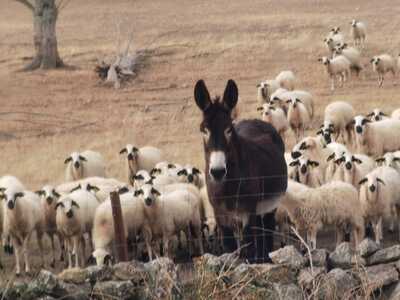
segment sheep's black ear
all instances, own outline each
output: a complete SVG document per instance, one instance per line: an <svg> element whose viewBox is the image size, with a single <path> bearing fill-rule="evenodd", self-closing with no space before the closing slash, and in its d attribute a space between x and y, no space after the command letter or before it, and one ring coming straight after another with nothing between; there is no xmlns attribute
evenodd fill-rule
<svg viewBox="0 0 400 300"><path fill-rule="evenodd" d="M231 111L232 110L234 109L238 101L239 91L238 93L238 88L234 80L230 79L227 83L223 96L222 100L225 107L226 108Z"/></svg>
<svg viewBox="0 0 400 300"><path fill-rule="evenodd" d="M44 196L45 195L45 191L43 190L42 190L35 191L36 194L40 196Z"/></svg>
<svg viewBox="0 0 400 300"><path fill-rule="evenodd" d="M104 264L110 266L114 264L115 262L114 258L110 254L106 254L108 255L105 255L104 260Z"/></svg>
<svg viewBox="0 0 400 300"><path fill-rule="evenodd" d="M307 147L306 142L302 142L302 143L299 148L300 150L304 150L308 149L308 145Z"/></svg>
<svg viewBox="0 0 400 300"><path fill-rule="evenodd" d="M200 110L204 112L212 105L210 95L204 81L203 80L199 80L196 84L194 90L194 98L196 103Z"/></svg>
<svg viewBox="0 0 400 300"><path fill-rule="evenodd" d="M94 190L92 191L99 192L100 190L100 188L96 186L88 184L87 187L88 191Z"/></svg>
<svg viewBox="0 0 400 300"><path fill-rule="evenodd" d="M63 202L58 202L55 206L55 210L59 209L57 208L60 207L65 207Z"/></svg>
<svg viewBox="0 0 400 300"><path fill-rule="evenodd" d="M370 63L373 63L374 62L374 58L373 57L370 61Z"/></svg>
<svg viewBox="0 0 400 300"><path fill-rule="evenodd" d="M382 179L378 178L377 177L377 182L379 182L383 184L384 186L385 184L385 183Z"/></svg>
<svg viewBox="0 0 400 300"><path fill-rule="evenodd" d="M303 103L301 99L297 98L296 99L295 101L301 103Z"/></svg>
<svg viewBox="0 0 400 300"><path fill-rule="evenodd" d="M352 159L352 161L358 163L356 164L360 164L363 162L361 160L353 156Z"/></svg>
<svg viewBox="0 0 400 300"><path fill-rule="evenodd" d="M64 162L64 164L67 164L72 161L72 157L71 156L67 158L66 158Z"/></svg>
<svg viewBox="0 0 400 300"><path fill-rule="evenodd" d="M119 153L120 154L122 154L127 153L127 149L125 148L124 148L120 150Z"/></svg>
<svg viewBox="0 0 400 300"><path fill-rule="evenodd" d="M375 159L375 162L380 163L385 162L385 158L384 157L380 157L380 158Z"/></svg>
<svg viewBox="0 0 400 300"><path fill-rule="evenodd" d="M368 179L366 178L364 178L359 181L359 185L361 185L368 181Z"/></svg>
<svg viewBox="0 0 400 300"><path fill-rule="evenodd" d="M135 153L139 152L139 149L137 147L133 147L132 150L133 153Z"/></svg>
<svg viewBox="0 0 400 300"><path fill-rule="evenodd" d="M87 265L94 265L96 264L96 260L94 256L92 254L88 257L87 261Z"/></svg>
<svg viewBox="0 0 400 300"><path fill-rule="evenodd" d="M183 169L178 172L177 173L178 176L183 176L181 175L186 176L187 176L187 172L186 169Z"/></svg>
<svg viewBox="0 0 400 300"><path fill-rule="evenodd" d="M200 170L195 167L193 167L192 172L192 173L196 175L196 174L200 174L201 173Z"/></svg>
<svg viewBox="0 0 400 300"><path fill-rule="evenodd" d="M176 165L172 163L169 163L167 166L168 169L175 168L176 168Z"/></svg>
<svg viewBox="0 0 400 300"><path fill-rule="evenodd" d="M319 166L319 162L315 161L308 161L308 163L307 164L314 167L318 167Z"/></svg>
<svg viewBox="0 0 400 300"><path fill-rule="evenodd" d="M118 194L121 194L119 195L126 193L130 192L129 191L128 187L123 187L118 189Z"/></svg>
<svg viewBox="0 0 400 300"><path fill-rule="evenodd" d="M143 180L144 179L143 175L139 174L140 175L135 175L132 177L136 180Z"/></svg>
<svg viewBox="0 0 400 300"><path fill-rule="evenodd" d="M17 192L19 193L15 193L15 199L20 198L18 197L23 197L24 195L24 193L22 192Z"/></svg>
<svg viewBox="0 0 400 300"><path fill-rule="evenodd" d="M393 161L396 162L400 161L400 157L395 157L394 156Z"/></svg>
<svg viewBox="0 0 400 300"><path fill-rule="evenodd" d="M145 184L153 185L153 180L155 179L153 176L152 178L145 182Z"/></svg>
<svg viewBox="0 0 400 300"><path fill-rule="evenodd" d="M361 124L364 125L367 123L371 123L371 121L367 119L363 119Z"/></svg>
<svg viewBox="0 0 400 300"><path fill-rule="evenodd" d="M142 189L138 189L140 190L136 190L134 193L134 196L137 197L140 195L143 195L144 193Z"/></svg>
<svg viewBox="0 0 400 300"><path fill-rule="evenodd" d="M157 196L160 196L161 195L159 191L154 188L152 188L151 191L151 193Z"/></svg>
<svg viewBox="0 0 400 300"><path fill-rule="evenodd" d="M70 192L71 193L77 190L81 189L81 184L79 184L79 185L71 189Z"/></svg>
<svg viewBox="0 0 400 300"><path fill-rule="evenodd" d="M53 190L53 194L58 198L62 196L57 192L58 191Z"/></svg>
<svg viewBox="0 0 400 300"><path fill-rule="evenodd" d="M263 107L257 107L256 111L257 110L258 111L262 111L263 109Z"/></svg>
<svg viewBox="0 0 400 300"><path fill-rule="evenodd" d="M293 166L300 165L300 164L299 160L295 160L291 162L290 161L289 166Z"/></svg>
<svg viewBox="0 0 400 300"><path fill-rule="evenodd" d="M273 111L277 109L273 106L269 106L269 109Z"/></svg>
<svg viewBox="0 0 400 300"><path fill-rule="evenodd" d="M261 87L261 84L257 84L256 86L257 88Z"/></svg>
<svg viewBox="0 0 400 300"><path fill-rule="evenodd" d="M324 131L320 130L315 133L318 135L322 135L324 133L322 132Z"/></svg>
<svg viewBox="0 0 400 300"><path fill-rule="evenodd" d="M382 116L386 116L387 118L388 115L386 113L382 112L378 113Z"/></svg>
<svg viewBox="0 0 400 300"><path fill-rule="evenodd" d="M71 206L76 206L74 207L80 208L80 207L77 203L76 201L72 200L71 202Z"/></svg>
<svg viewBox="0 0 400 300"><path fill-rule="evenodd" d="M79 154L79 159L86 162L87 160L84 156L80 155Z"/></svg>
<svg viewBox="0 0 400 300"><path fill-rule="evenodd" d="M4 193L6 190L6 188L4 187L0 187L0 193Z"/></svg>
<svg viewBox="0 0 400 300"><path fill-rule="evenodd" d="M365 116L369 118L371 117L375 114L372 112L368 114Z"/></svg>

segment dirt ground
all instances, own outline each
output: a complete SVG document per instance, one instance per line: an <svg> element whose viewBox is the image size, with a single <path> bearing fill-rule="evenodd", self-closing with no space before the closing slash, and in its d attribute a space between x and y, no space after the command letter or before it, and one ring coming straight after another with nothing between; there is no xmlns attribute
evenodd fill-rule
<svg viewBox="0 0 400 300"><path fill-rule="evenodd" d="M323 117L323 109L330 101L343 100L350 102L361 115L378 106L388 113L400 106L399 88L389 75L382 88L377 88L377 76L373 74L369 62L371 56L386 52L397 56L399 52L400 5L391 0L372 1L356 0L284 0L189 1L181 0L118 0L114 1L100 0L72 1L61 13L57 28L60 54L66 63L75 70L40 71L29 73L17 72L33 57L32 34L32 17L29 11L14 0L0 1L0 145L0 175L12 174L18 177L31 189L37 189L48 183L61 183L64 177L64 160L69 153L75 150L93 149L101 152L106 157L108 175L124 180L125 168L118 152L127 143L138 145L152 145L162 148L168 160L183 163L190 163L203 167L203 156L199 129L200 114L193 101L193 86L198 79L203 78L212 93L221 94L228 79L233 78L239 85L241 118L259 117L256 108L256 84L261 80L275 77L279 71L289 69L294 71L298 78L298 88L313 92L317 111L310 134L315 132ZM340 26L349 42L349 22L354 18L365 21L368 27L367 47L363 54L364 71L361 79L353 78L343 87L330 94L328 79L317 59L326 53L322 40L332 26ZM120 91L100 84L92 71L96 62L115 53L118 36L125 40L132 29L134 48L145 52L145 62L137 77ZM14 265L13 259L2 256L8 272ZM289 149L293 144L292 136L286 145ZM116 24L121 24L121 34L117 33Z"/></svg>

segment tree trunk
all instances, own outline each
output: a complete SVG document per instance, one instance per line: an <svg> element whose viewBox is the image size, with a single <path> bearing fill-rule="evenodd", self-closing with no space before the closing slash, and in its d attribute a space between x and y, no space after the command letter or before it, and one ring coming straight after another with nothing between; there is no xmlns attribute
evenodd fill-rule
<svg viewBox="0 0 400 300"><path fill-rule="evenodd" d="M40 68L45 69L52 69L64 66L63 62L59 56L57 46L56 25L58 14L58 9L55 3L55 0L35 0L35 3L33 13L34 44L35 52L35 56L33 60L29 65L25 67L25 70L32 70Z"/></svg>

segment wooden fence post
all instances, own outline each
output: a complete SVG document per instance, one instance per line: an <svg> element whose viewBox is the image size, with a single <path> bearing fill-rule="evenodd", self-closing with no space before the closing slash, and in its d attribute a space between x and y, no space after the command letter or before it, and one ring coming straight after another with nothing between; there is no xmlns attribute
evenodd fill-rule
<svg viewBox="0 0 400 300"><path fill-rule="evenodd" d="M127 242L125 234L123 217L122 215L121 204L118 192L111 192L110 195L114 225L115 239L115 243L117 254L117 258L118 262L128 261L128 255Z"/></svg>

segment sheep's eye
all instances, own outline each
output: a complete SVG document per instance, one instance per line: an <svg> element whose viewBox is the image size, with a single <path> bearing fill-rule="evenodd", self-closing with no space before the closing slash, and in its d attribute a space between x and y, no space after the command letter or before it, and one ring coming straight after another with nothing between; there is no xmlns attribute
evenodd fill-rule
<svg viewBox="0 0 400 300"><path fill-rule="evenodd" d="M231 135L233 130L232 126L231 126L226 129L225 130L225 136L228 138L230 138Z"/></svg>

